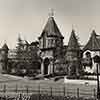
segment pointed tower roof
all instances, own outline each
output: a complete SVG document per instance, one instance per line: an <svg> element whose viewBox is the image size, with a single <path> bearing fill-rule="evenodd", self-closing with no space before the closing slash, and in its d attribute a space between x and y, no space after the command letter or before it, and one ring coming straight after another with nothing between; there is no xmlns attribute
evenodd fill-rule
<svg viewBox="0 0 100 100"><path fill-rule="evenodd" d="M9 49L6 43L4 43L4 46L3 44L2 49L6 50L10 50Z"/></svg>
<svg viewBox="0 0 100 100"><path fill-rule="evenodd" d="M67 50L80 50L80 48L77 38L75 34L75 31L72 29L71 35L68 43L68 46Z"/></svg>
<svg viewBox="0 0 100 100"><path fill-rule="evenodd" d="M93 30L91 36L89 40L83 49L84 50L90 50L95 51L100 50L100 35L97 35L95 31L96 30Z"/></svg>
<svg viewBox="0 0 100 100"><path fill-rule="evenodd" d="M64 38L61 33L55 21L53 16L50 16L48 19L48 20L44 28L40 37L38 38L41 38L45 33L48 37L51 36L57 37Z"/></svg>

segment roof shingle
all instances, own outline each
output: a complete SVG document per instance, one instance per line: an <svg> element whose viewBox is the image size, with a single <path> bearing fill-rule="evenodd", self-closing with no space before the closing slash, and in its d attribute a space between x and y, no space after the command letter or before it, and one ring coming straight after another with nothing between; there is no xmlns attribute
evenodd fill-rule
<svg viewBox="0 0 100 100"><path fill-rule="evenodd" d="M83 49L84 51L87 50L95 51L100 50L100 35L97 35L95 31L96 30L93 30L91 36L89 40Z"/></svg>
<svg viewBox="0 0 100 100"><path fill-rule="evenodd" d="M41 37L45 34L49 37L50 36L59 37L63 38L63 37L54 19L54 17L49 17L47 22L44 28L40 37Z"/></svg>
<svg viewBox="0 0 100 100"><path fill-rule="evenodd" d="M68 46L67 50L80 50L80 48L77 38L75 34L75 32L76 31L72 30L70 38L68 44Z"/></svg>

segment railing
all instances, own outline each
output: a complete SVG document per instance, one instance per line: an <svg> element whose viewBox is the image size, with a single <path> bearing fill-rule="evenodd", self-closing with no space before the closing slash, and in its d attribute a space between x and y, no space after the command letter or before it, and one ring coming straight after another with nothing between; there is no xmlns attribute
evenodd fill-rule
<svg viewBox="0 0 100 100"><path fill-rule="evenodd" d="M56 88L51 87L47 87L43 88L42 86L38 85L39 86L35 88L35 89L27 85L22 88L17 85L17 84L12 88L5 84L0 88L0 96L6 96L17 97L20 93L20 98L22 95L27 96L28 96L29 99L29 96L33 95L39 97L37 96L41 96L40 98L44 96L47 98L48 97L63 97L61 98L66 97L71 97L82 98L80 97L85 98L94 98L95 100L96 96L96 90L95 88L91 90L87 89L88 90L84 89L84 90L79 88L73 89L69 89L66 87L65 86ZM43 99L37 99L40 100L45 100ZM50 100L52 100L51 98ZM65 100L67 100L66 98Z"/></svg>

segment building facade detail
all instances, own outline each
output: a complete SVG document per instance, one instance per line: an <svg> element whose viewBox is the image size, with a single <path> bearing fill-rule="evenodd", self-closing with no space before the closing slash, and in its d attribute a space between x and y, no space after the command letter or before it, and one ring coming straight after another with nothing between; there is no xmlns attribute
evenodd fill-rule
<svg viewBox="0 0 100 100"><path fill-rule="evenodd" d="M71 75L79 75L81 70L82 70L81 62L81 58L82 56L81 55L82 51L78 42L78 40L75 34L75 32L76 31L72 30L71 35L69 39L67 50L66 54L66 58L65 56L67 63L68 61L67 65L68 69L68 73L69 77Z"/></svg>
<svg viewBox="0 0 100 100"><path fill-rule="evenodd" d="M96 73L96 64L95 64L93 59L96 55L99 56L100 56L100 35L97 35L94 29L91 34L91 36L89 40L83 49L84 53L83 51L83 66L86 68L84 68L86 72L95 73ZM100 71L100 66L99 68L99 73Z"/></svg>
<svg viewBox="0 0 100 100"><path fill-rule="evenodd" d="M96 73L96 67L93 59L96 55L100 56L100 35L97 35L95 31L96 30L93 30L90 38L86 45L82 48L78 42L78 40L74 29L73 28L68 42L68 45L64 45L63 40L64 38L59 29L56 23L54 16L49 16L49 17L45 26L42 31L42 32L38 38L38 41L33 42L29 43L28 41L24 40L21 39L20 35L19 35L16 48L12 50L8 48L7 44L5 43L1 49L0 47L0 73L5 72L15 72L19 74L20 74L23 72L27 74L28 73L32 74L36 73L44 75L48 75L57 73L66 74L70 76L79 76L83 71L91 73ZM99 68L99 73L100 71L100 66Z"/></svg>
<svg viewBox="0 0 100 100"><path fill-rule="evenodd" d="M56 47L60 47L60 49L63 45L63 40L64 38L61 33L55 21L53 16L50 16L48 19L48 20L43 30L41 36L40 34L39 40L42 58L43 59L41 67L41 73L44 74L52 74L54 71L54 63L55 55Z"/></svg>

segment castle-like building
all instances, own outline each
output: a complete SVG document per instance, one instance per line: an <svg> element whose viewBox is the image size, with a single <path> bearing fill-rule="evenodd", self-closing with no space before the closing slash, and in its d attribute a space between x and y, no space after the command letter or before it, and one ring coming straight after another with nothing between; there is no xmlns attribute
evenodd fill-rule
<svg viewBox="0 0 100 100"><path fill-rule="evenodd" d="M61 49L63 46L63 40L64 38L61 33L54 19L54 17L49 17L47 23L44 28L39 38L39 46L41 50L41 56L43 60L42 62L41 71L42 74L48 74L53 73L55 69L54 68L54 60L58 58L59 55L56 55L57 52L61 52L60 51L60 50L58 51L57 48Z"/></svg>
<svg viewBox="0 0 100 100"><path fill-rule="evenodd" d="M8 53L9 49L6 43L5 43L0 50L0 73L1 73L6 70L7 70L7 66L8 58Z"/></svg>
<svg viewBox="0 0 100 100"><path fill-rule="evenodd" d="M34 70L38 69L40 74L44 75L51 74L57 74L62 73L60 74L75 75L79 75L84 71L94 73L96 70L95 64L93 60L93 57L97 55L100 56L100 35L97 35L95 31L93 29L93 31L90 38L88 42L82 49L80 45L79 45L77 37L75 33L75 31L73 28L69 39L68 45L64 45L63 42L64 37L63 36L58 27L53 16L49 16L48 20L41 34L38 38L38 42L35 42L29 43L25 40L24 42L19 36L18 41L18 45L16 49L12 50L9 49L6 43L0 50L0 73L6 71L10 69L11 72L15 71L17 72L21 70L21 69L25 69L29 71L29 69L33 69L33 73L34 71ZM20 64L19 66L19 62L23 62ZM14 65L13 66L13 67L10 66ZM19 50L20 52L17 51Z"/></svg>

